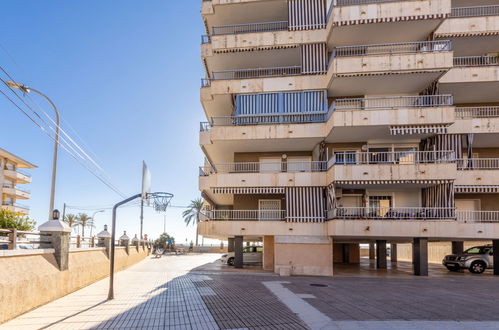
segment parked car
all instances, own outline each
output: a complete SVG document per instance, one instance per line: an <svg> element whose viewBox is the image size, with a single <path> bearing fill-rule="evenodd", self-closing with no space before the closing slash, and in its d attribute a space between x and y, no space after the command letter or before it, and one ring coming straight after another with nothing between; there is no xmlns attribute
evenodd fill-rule
<svg viewBox="0 0 499 330"><path fill-rule="evenodd" d="M263 246L248 246L243 248L243 264L257 264L262 263L263 257ZM224 254L220 259L222 263L230 266L234 265L235 256L234 252L229 252L228 254Z"/></svg>
<svg viewBox="0 0 499 330"><path fill-rule="evenodd" d="M448 270L453 271L458 271L462 269L468 269L472 273L477 274L481 274L487 269L493 267L493 250L492 245L486 245L482 246L478 246L470 248L459 254L446 255L442 262L442 263Z"/></svg>

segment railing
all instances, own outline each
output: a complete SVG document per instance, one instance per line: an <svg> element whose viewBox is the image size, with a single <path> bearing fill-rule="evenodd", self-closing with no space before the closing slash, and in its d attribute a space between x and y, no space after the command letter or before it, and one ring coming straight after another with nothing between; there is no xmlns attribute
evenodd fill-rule
<svg viewBox="0 0 499 330"><path fill-rule="evenodd" d="M278 67L262 68L246 69L228 70L216 71L212 72L212 80L224 80L239 79L256 78L273 77L278 76L301 75L301 66L288 66L286 67Z"/></svg>
<svg viewBox="0 0 499 330"><path fill-rule="evenodd" d="M461 57L454 57L453 62L454 66L458 67L477 66L492 66L499 65L499 57L497 56L465 56Z"/></svg>
<svg viewBox="0 0 499 330"><path fill-rule="evenodd" d="M457 219L458 221L467 222L499 222L499 211L472 211L460 210L456 210Z"/></svg>
<svg viewBox="0 0 499 330"><path fill-rule="evenodd" d="M18 169L14 169L4 168L5 171L10 171L15 173L20 174L29 178L31 178L31 174L24 171Z"/></svg>
<svg viewBox="0 0 499 330"><path fill-rule="evenodd" d="M454 219L456 216L454 208L444 208L446 207L436 208L410 207L339 207L328 211L328 219L359 219L382 220L431 220Z"/></svg>
<svg viewBox="0 0 499 330"><path fill-rule="evenodd" d="M281 221L285 220L285 210L212 210L208 211L205 211L205 215L209 220L244 221Z"/></svg>
<svg viewBox="0 0 499 330"><path fill-rule="evenodd" d="M472 158L470 159L457 159L457 170L499 170L499 158Z"/></svg>
<svg viewBox="0 0 499 330"><path fill-rule="evenodd" d="M337 0L337 2L336 6L345 6L358 5L369 4L380 3L393 2L408 1L406 0Z"/></svg>
<svg viewBox="0 0 499 330"><path fill-rule="evenodd" d="M276 173L285 172L289 173L308 172L322 172L327 170L327 161L290 161L288 162L243 162L227 163L215 164L214 167L208 166L200 167L200 174L205 176L211 173Z"/></svg>
<svg viewBox="0 0 499 330"><path fill-rule="evenodd" d="M2 205L7 206L9 206L19 208L26 210L29 210L30 208L29 206L17 203L14 203L2 202Z"/></svg>
<svg viewBox="0 0 499 330"><path fill-rule="evenodd" d="M30 190L24 188L20 188L19 186L12 184L3 184L3 188L6 188L15 189L22 192L30 194Z"/></svg>
<svg viewBox="0 0 499 330"><path fill-rule="evenodd" d="M201 38L201 44L206 44L211 42L210 37L209 35L202 35Z"/></svg>
<svg viewBox="0 0 499 330"><path fill-rule="evenodd" d="M273 22L267 22L255 23L239 24L216 26L212 27L212 35L226 35L230 34L251 33L263 32L278 31L288 30L288 21L277 21Z"/></svg>
<svg viewBox="0 0 499 330"><path fill-rule="evenodd" d="M450 40L439 40L437 41L432 41L410 42L398 43L376 44L365 45L345 46L335 47L331 58L355 56L366 56L388 54L420 53L428 52L451 51L452 49L452 45Z"/></svg>
<svg viewBox="0 0 499 330"><path fill-rule="evenodd" d="M200 122L200 132L207 131L209 131L211 129L212 125L210 122Z"/></svg>
<svg viewBox="0 0 499 330"><path fill-rule="evenodd" d="M336 165L358 165L381 164L397 164L401 165L422 164L447 163L451 163L455 161L455 155L454 151L398 151L396 152L336 152L328 162L329 166Z"/></svg>
<svg viewBox="0 0 499 330"><path fill-rule="evenodd" d="M499 5L491 5L487 6L482 6L464 7L460 7L452 8L450 18L468 17L489 16L494 16L499 15Z"/></svg>
<svg viewBox="0 0 499 330"><path fill-rule="evenodd" d="M201 85L202 89L204 87L209 87L211 84L210 79L202 78L201 81Z"/></svg>
<svg viewBox="0 0 499 330"><path fill-rule="evenodd" d="M334 110L352 110L375 109L385 109L408 108L430 107L447 106L451 106L453 103L453 95L420 95L418 96L407 96L385 97L361 98L346 98L336 99L334 102Z"/></svg>
<svg viewBox="0 0 499 330"><path fill-rule="evenodd" d="M50 247L51 245L50 234L45 233L24 231L19 231L15 229L0 229L0 250L32 249L37 249L41 247Z"/></svg>
<svg viewBox="0 0 499 330"><path fill-rule="evenodd" d="M211 117L211 126L233 126L254 125L277 124L289 124L312 123L316 123L325 122L328 118L328 112L304 112L300 113L276 113L268 114L250 115L228 116Z"/></svg>
<svg viewBox="0 0 499 330"><path fill-rule="evenodd" d="M488 118L499 117L499 106L479 106L477 107L455 107L455 113L457 118Z"/></svg>

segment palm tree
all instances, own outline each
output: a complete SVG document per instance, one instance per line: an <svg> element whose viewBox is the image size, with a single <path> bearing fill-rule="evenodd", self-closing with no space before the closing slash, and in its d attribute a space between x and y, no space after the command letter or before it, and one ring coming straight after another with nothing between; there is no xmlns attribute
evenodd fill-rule
<svg viewBox="0 0 499 330"><path fill-rule="evenodd" d="M82 227L82 237L85 237L84 233L85 227L89 226L93 226L93 220L91 217L84 213L80 213L78 216L78 221L79 223Z"/></svg>
<svg viewBox="0 0 499 330"><path fill-rule="evenodd" d="M79 223L78 216L74 214L67 214L66 216L65 214L63 221L67 223L70 228L72 229L77 226L79 225Z"/></svg>
<svg viewBox="0 0 499 330"><path fill-rule="evenodd" d="M192 221L192 225L196 225L196 246L198 246L198 224L200 221L200 216L204 203L202 198L197 198L193 200L191 200L191 201L187 208L182 214L187 227Z"/></svg>

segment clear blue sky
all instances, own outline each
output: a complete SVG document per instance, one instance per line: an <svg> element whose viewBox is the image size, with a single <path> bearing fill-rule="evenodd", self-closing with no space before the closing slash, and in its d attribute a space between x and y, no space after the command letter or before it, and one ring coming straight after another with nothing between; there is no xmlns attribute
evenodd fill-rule
<svg viewBox="0 0 499 330"><path fill-rule="evenodd" d="M56 103L63 117L70 123L98 157L98 161L108 173L111 181L122 191L131 195L140 191L141 160L148 162L153 178L152 191L166 191L176 194L172 204L185 205L192 199L199 196L197 170L203 159L198 143L199 121L204 120L199 98L199 80L203 76L199 45L203 28L200 12L201 0L174 1L168 0L127 0L113 1L91 0L80 1L54 0L48 1L26 0L22 1L6 1L2 3L3 31L0 42L16 60L18 66L0 48L0 62L17 80L44 92ZM31 216L40 224L47 220L52 150L52 142L0 94L0 146L37 165L38 169L32 171L33 181L28 187L32 192L32 199L26 202L31 206ZM112 204L120 200L119 196L102 184L65 153L61 152L55 206L61 210L64 202L71 205L88 206ZM182 209L170 209L167 213L167 231L175 236L178 242L194 239L194 227L186 228L181 218ZM130 237L139 230L138 208L129 208L119 212L119 231L126 229ZM163 217L148 209L145 221L145 233L156 237L163 230ZM110 223L111 214L109 210L95 217L99 231L105 223ZM49 106L41 99L36 99L49 111Z"/></svg>

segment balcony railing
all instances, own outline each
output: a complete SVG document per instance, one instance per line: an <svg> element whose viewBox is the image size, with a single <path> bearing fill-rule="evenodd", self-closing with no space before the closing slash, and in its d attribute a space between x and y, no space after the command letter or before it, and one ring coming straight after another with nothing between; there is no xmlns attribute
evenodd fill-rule
<svg viewBox="0 0 499 330"><path fill-rule="evenodd" d="M211 129L212 125L210 122L200 122L200 132L207 131L209 131Z"/></svg>
<svg viewBox="0 0 499 330"><path fill-rule="evenodd" d="M204 215L210 220L243 221L281 221L285 220L285 210L212 210L208 211L205 211Z"/></svg>
<svg viewBox="0 0 499 330"><path fill-rule="evenodd" d="M358 219L381 220L434 220L455 219L456 216L454 208L435 208L413 207L339 207L328 211L328 219Z"/></svg>
<svg viewBox="0 0 499 330"><path fill-rule="evenodd" d="M336 99L334 102L334 110L353 110L376 109L386 109L409 108L431 107L446 106L451 106L453 103L453 95L420 95L418 96L407 96L385 97L363 98L348 98Z"/></svg>
<svg viewBox="0 0 499 330"><path fill-rule="evenodd" d="M210 80L211 79L202 78L201 81L201 85L202 89L204 87L209 87L211 85Z"/></svg>
<svg viewBox="0 0 499 330"><path fill-rule="evenodd" d="M288 30L288 21L276 21L272 22L251 23L243 24L239 24L216 26L212 27L212 35L227 35L231 34L252 33L262 32L279 31Z"/></svg>
<svg viewBox="0 0 499 330"><path fill-rule="evenodd" d="M359 165L382 164L396 164L400 165L423 164L448 163L455 162L455 155L454 151L399 151L395 152L336 152L329 161L329 166L338 165Z"/></svg>
<svg viewBox="0 0 499 330"><path fill-rule="evenodd" d="M288 162L243 162L227 163L215 164L213 167L209 166L204 166L200 168L200 175L205 176L215 172L218 173L276 173L285 172L289 173L310 172L322 172L327 170L327 161L290 161Z"/></svg>
<svg viewBox="0 0 499 330"><path fill-rule="evenodd" d="M289 124L312 123L316 123L325 122L329 116L329 112L304 112L302 113L277 113L267 114L251 115L227 116L212 117L211 122L212 126L232 126L255 125L278 124Z"/></svg>
<svg viewBox="0 0 499 330"><path fill-rule="evenodd" d="M499 5L491 5L487 6L482 6L464 7L460 7L452 8L450 17L453 18L471 17L488 16L494 16L499 15Z"/></svg>
<svg viewBox="0 0 499 330"><path fill-rule="evenodd" d="M472 158L470 159L457 159L457 170L499 170L499 158Z"/></svg>
<svg viewBox="0 0 499 330"><path fill-rule="evenodd" d="M211 40L209 35L202 35L201 38L201 44L205 44L210 43Z"/></svg>
<svg viewBox="0 0 499 330"><path fill-rule="evenodd" d="M488 118L499 117L499 106L481 106L479 107L455 107L455 113L457 118Z"/></svg>
<svg viewBox="0 0 499 330"><path fill-rule="evenodd" d="M467 222L499 222L499 211L474 211L458 210L456 211L457 219L458 221Z"/></svg>
<svg viewBox="0 0 499 330"><path fill-rule="evenodd" d="M366 45L344 46L334 48L332 55L332 58L358 56L366 56L392 54L417 53L433 52L448 51L452 51L452 44L450 40L440 40L436 41L407 42L401 43L377 44Z"/></svg>
<svg viewBox="0 0 499 330"><path fill-rule="evenodd" d="M466 56L462 57L454 57L453 64L454 62L454 66L459 67L464 67L487 66L492 66L499 65L499 57L497 56Z"/></svg>
<svg viewBox="0 0 499 330"><path fill-rule="evenodd" d="M408 1L406 0L337 0L337 2L336 6L345 6L360 5L369 4L380 3L393 2Z"/></svg>
<svg viewBox="0 0 499 330"><path fill-rule="evenodd" d="M20 188L20 187L13 184L3 184L2 187L5 188L15 189L25 193L30 193L30 191L29 190L24 188Z"/></svg>
<svg viewBox="0 0 499 330"><path fill-rule="evenodd" d="M212 76L211 80L228 80L237 79L260 78L281 76L300 75L302 70L300 66L288 66L286 67L278 67L262 68L246 69L228 70L216 71L212 72Z"/></svg>
<svg viewBox="0 0 499 330"><path fill-rule="evenodd" d="M2 205L5 206L9 206L19 208L26 210L29 210L30 209L29 206L17 203L2 202Z"/></svg>

